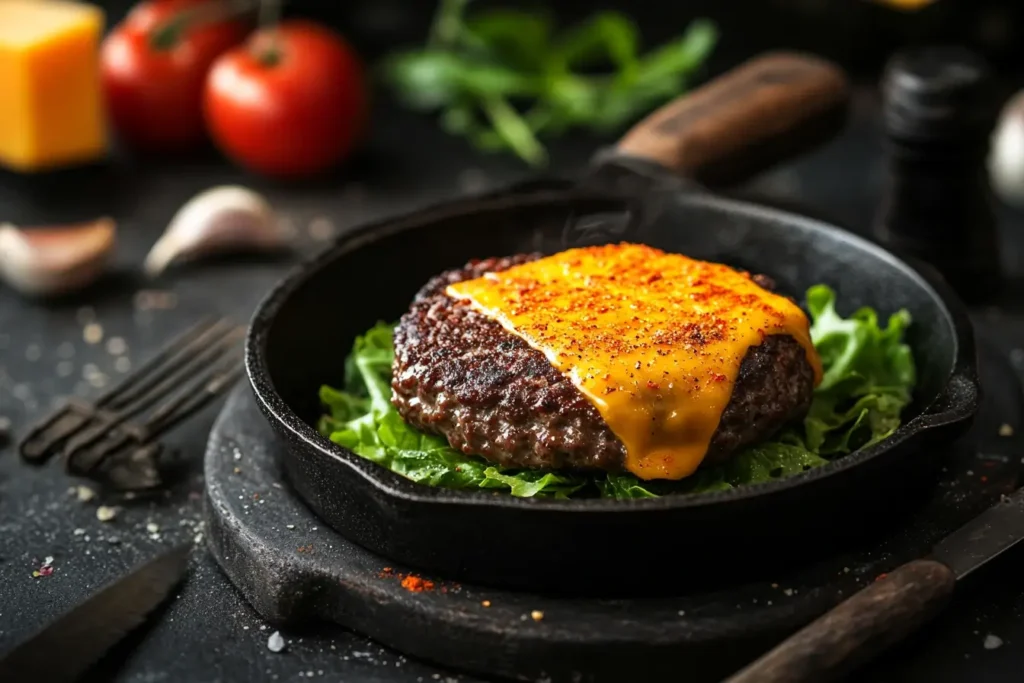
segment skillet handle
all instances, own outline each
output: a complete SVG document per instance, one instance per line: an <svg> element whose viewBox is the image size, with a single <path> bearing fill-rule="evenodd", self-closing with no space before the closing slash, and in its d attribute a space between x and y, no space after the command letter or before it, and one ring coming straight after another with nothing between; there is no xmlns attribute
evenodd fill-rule
<svg viewBox="0 0 1024 683"><path fill-rule="evenodd" d="M616 154L652 161L679 174L709 185L735 184L785 159L792 158L834 136L844 125L849 102L849 88L846 76L838 66L816 57L790 52L772 52L752 59L702 87L665 105L651 114L627 132L617 145Z"/></svg>
<svg viewBox="0 0 1024 683"><path fill-rule="evenodd" d="M915 560L902 566L858 592L832 610L799 631L757 660L729 678L723 683L822 683L835 680L897 642L924 624L945 605L952 593L956 577L947 566L933 560Z"/></svg>

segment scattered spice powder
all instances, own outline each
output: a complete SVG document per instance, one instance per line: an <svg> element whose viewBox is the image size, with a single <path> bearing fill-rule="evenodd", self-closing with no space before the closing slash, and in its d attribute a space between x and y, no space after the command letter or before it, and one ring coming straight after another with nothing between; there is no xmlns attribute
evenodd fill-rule
<svg viewBox="0 0 1024 683"><path fill-rule="evenodd" d="M404 576L401 583L402 587L411 592L417 593L427 591L433 590L435 586L433 581L427 580L412 574Z"/></svg>
<svg viewBox="0 0 1024 683"><path fill-rule="evenodd" d="M297 547L297 552L302 553L312 553L314 549L313 544L305 545Z"/></svg>

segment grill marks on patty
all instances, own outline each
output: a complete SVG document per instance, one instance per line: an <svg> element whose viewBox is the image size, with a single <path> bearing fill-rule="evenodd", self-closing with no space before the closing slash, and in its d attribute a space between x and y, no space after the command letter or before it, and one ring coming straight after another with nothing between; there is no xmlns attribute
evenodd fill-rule
<svg viewBox="0 0 1024 683"><path fill-rule="evenodd" d="M508 467L623 471L624 447L586 397L537 350L493 320L444 294L447 285L540 258L538 253L475 261L432 278L418 293L396 329L392 402L406 421L422 430L445 436L454 448ZM749 351L742 363L736 385L704 462L719 462L743 446L767 440L782 424L805 415L813 393L813 372L800 345L789 336L774 335ZM759 284L771 289L770 279L756 278Z"/></svg>

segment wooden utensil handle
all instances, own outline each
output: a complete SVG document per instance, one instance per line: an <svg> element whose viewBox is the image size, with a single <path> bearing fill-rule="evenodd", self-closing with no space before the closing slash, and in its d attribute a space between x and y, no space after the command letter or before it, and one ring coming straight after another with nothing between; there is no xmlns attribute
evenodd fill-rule
<svg viewBox="0 0 1024 683"><path fill-rule="evenodd" d="M630 130L617 145L617 152L650 160L678 173L710 184L738 182L782 160L796 155L834 135L843 126L849 99L847 78L839 67L819 58L796 53L776 52L756 57L704 86L673 101L654 112Z"/></svg>
<svg viewBox="0 0 1024 683"><path fill-rule="evenodd" d="M904 565L854 595L780 644L759 659L728 679L724 683L823 683L849 671L915 630L938 612L951 595L956 580L950 569L941 563L929 560L917 560Z"/></svg>

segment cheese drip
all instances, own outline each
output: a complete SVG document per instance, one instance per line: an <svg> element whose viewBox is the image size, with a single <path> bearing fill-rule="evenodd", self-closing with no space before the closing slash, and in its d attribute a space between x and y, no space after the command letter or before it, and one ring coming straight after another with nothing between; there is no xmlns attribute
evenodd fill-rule
<svg viewBox="0 0 1024 683"><path fill-rule="evenodd" d="M624 243L571 250L448 286L447 294L468 304L545 354L554 367L566 375L592 403L626 449L625 469L642 479L680 479L691 475L703 461L731 394L746 352L772 334L790 334L805 350L818 384L822 366L810 338L808 318L793 301L760 288L748 275L721 264L703 262L642 245Z"/></svg>

